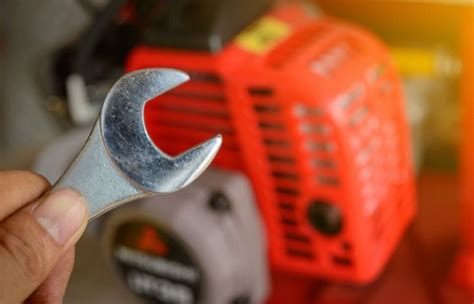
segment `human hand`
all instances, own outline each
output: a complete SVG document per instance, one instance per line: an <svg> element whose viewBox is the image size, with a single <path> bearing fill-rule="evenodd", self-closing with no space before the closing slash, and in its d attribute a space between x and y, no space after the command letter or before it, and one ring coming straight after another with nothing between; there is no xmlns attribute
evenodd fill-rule
<svg viewBox="0 0 474 304"><path fill-rule="evenodd" d="M33 173L24 171L0 171L0 303L12 304L21 303L61 303L74 264L74 246L84 231L87 224L87 209L84 199L78 194L71 190L63 190L52 193L47 193L51 185L42 177Z"/></svg>

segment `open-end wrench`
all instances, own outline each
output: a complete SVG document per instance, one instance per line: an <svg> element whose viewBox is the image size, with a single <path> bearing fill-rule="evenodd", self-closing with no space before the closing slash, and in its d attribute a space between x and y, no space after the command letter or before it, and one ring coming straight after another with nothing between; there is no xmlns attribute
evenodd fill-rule
<svg viewBox="0 0 474 304"><path fill-rule="evenodd" d="M221 134L175 157L166 154L153 144L146 130L144 119L144 106L147 101L181 84L189 79L185 73L171 69L147 69L127 74L117 81L107 95L97 120L88 139L79 153L66 171L54 186L53 191L67 187L75 188L89 203L89 221L113 208L136 199L179 190L193 181L205 170L217 153L222 143Z"/></svg>

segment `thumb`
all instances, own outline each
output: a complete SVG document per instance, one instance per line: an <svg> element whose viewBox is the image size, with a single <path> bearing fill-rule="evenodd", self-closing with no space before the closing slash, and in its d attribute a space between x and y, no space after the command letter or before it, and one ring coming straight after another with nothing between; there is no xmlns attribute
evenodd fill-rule
<svg viewBox="0 0 474 304"><path fill-rule="evenodd" d="M0 223L0 303L21 303L38 288L69 248L75 244L84 230L87 222L87 208L85 202L79 194L67 189L52 193L42 198L39 202L18 211Z"/></svg>

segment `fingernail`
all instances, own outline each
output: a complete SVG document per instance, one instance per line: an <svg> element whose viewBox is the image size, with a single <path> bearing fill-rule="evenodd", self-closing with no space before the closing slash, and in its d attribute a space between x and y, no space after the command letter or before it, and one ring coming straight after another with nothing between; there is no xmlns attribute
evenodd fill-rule
<svg viewBox="0 0 474 304"><path fill-rule="evenodd" d="M69 189L65 189L49 194L46 198L33 212L33 215L41 226L60 244L65 244L81 226L85 219L86 211L86 204L84 199L77 193Z"/></svg>

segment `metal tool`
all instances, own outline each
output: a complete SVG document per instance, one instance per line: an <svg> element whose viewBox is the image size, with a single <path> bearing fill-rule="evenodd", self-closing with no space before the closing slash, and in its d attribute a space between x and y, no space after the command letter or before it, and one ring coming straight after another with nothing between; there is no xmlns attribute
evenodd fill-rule
<svg viewBox="0 0 474 304"><path fill-rule="evenodd" d="M177 191L192 182L206 169L217 153L222 143L222 137L219 135L175 157L166 154L153 144L146 130L143 110L146 102L190 79L185 73L171 69L147 69L127 74L117 81L107 95L98 118L89 137L82 149L58 182L54 185L53 190L70 187L82 194L89 204L89 221L113 208L136 199Z"/></svg>

